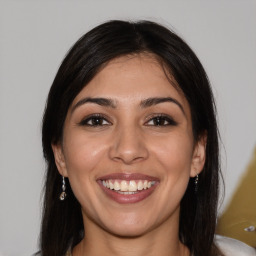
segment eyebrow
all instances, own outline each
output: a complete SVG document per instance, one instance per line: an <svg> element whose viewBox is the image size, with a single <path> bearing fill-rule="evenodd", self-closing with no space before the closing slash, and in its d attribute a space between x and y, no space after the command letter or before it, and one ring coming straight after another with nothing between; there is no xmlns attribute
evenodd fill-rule
<svg viewBox="0 0 256 256"><path fill-rule="evenodd" d="M98 104L98 105L107 107L116 108L116 105L113 100L105 98L95 98L88 97L84 98L79 101L72 107L71 112L71 113L75 111L74 110L80 106L85 104L88 103L93 103Z"/></svg>
<svg viewBox="0 0 256 256"><path fill-rule="evenodd" d="M154 105L160 104L161 103L170 102L175 104L180 108L184 115L185 115L185 112L183 107L181 103L175 99L171 97L153 97L155 98L150 98L143 100L140 104L141 107L143 108L150 107Z"/></svg>
<svg viewBox="0 0 256 256"><path fill-rule="evenodd" d="M74 112L75 109L87 103L92 103L107 107L116 108L116 104L115 103L112 99L104 98L96 98L86 97L77 102L72 108L70 113ZM175 99L171 97L152 97L154 98L149 98L141 101L140 103L140 107L145 108L162 103L169 102L176 104L181 110L185 116L185 112L183 107L181 103Z"/></svg>

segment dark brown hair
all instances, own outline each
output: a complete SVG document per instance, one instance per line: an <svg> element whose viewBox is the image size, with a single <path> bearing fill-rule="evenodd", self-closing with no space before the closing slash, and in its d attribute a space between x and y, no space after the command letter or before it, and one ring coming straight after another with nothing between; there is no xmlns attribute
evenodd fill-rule
<svg viewBox="0 0 256 256"><path fill-rule="evenodd" d="M194 190L194 178L190 179L186 192L181 202L179 234L180 239L190 250L194 256L212 256L217 255L213 240L215 230L220 171L219 162L218 130L216 120L216 109L210 85L204 69L197 57L187 44L173 32L159 24L148 21L131 22L115 20L107 22L94 28L79 39L67 54L60 67L50 89L43 119L42 134L43 152L47 163L47 167L41 235L41 251L43 256L60 256L64 255L69 246L74 247L83 237L83 225L80 205L74 195L67 180L68 196L64 203L59 200L59 195L61 191L61 178L56 167L52 150L51 143L59 143L62 139L63 125L70 105L76 96L100 70L106 63L115 58L125 55L144 53L152 54L161 61L165 68L175 79L190 105L192 120L192 125L195 142L205 132L207 132L206 161L204 168L199 177L199 184L197 194Z"/></svg>

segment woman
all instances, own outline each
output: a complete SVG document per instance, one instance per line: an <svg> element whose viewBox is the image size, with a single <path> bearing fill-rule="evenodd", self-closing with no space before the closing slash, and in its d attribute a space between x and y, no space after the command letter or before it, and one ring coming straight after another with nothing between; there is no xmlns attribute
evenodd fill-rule
<svg viewBox="0 0 256 256"><path fill-rule="evenodd" d="M43 120L42 136L44 155L48 165L45 187L45 197L41 236L41 252L42 256L81 255L180 255L209 256L222 255L214 241L220 170L219 166L218 135L214 102L207 76L200 62L185 42L172 32L158 24L147 21L136 22L110 21L93 29L78 40L69 52L60 67L50 90Z"/></svg>

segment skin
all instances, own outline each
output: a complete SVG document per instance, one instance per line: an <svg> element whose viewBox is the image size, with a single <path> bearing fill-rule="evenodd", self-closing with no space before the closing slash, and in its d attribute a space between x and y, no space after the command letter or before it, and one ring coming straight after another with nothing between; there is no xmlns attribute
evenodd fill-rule
<svg viewBox="0 0 256 256"><path fill-rule="evenodd" d="M68 112L64 126L63 141L56 145L52 145L58 169L61 175L68 177L73 191L81 206L85 230L85 238L73 249L73 256L92 255L163 255L189 255L188 249L180 242L178 237L180 202L186 190L189 179L202 171L205 160L205 148L206 138L202 136L199 141L195 142L193 137L190 108L185 96L172 85L176 83L172 78L167 79L165 72L152 55L141 55L120 57L109 62L75 98ZM160 180L153 193L145 199L139 202L131 204L121 204L109 198L103 191L97 182L98 178L113 173L139 173L152 176ZM168 101L148 106L141 106L141 102L154 97L171 97L177 103ZM103 106L92 102L80 103L85 97L96 98L106 98L112 100L112 106ZM100 125L90 125L96 123L97 118L92 120L87 118L93 114L101 114L105 117L100 119ZM155 118L160 115L168 117L160 117L160 124Z"/></svg>

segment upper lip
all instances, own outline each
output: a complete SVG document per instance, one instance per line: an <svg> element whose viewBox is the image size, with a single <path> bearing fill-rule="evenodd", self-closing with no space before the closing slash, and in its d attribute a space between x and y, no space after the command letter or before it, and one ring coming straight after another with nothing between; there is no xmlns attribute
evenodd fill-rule
<svg viewBox="0 0 256 256"><path fill-rule="evenodd" d="M159 181L159 179L155 177L139 173L114 173L106 175L105 175L98 178L97 180L108 180L112 179L113 180L128 180L126 181L135 180L142 180L155 181Z"/></svg>

